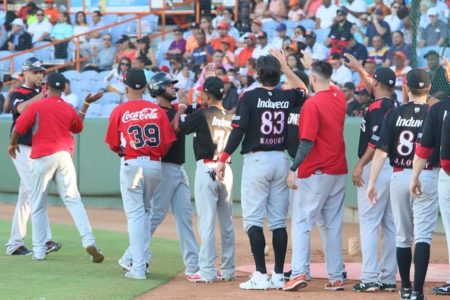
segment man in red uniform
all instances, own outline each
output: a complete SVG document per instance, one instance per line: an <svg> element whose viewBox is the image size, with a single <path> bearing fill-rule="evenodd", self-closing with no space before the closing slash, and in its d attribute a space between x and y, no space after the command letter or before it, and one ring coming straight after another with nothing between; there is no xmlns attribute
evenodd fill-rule
<svg viewBox="0 0 450 300"><path fill-rule="evenodd" d="M127 102L116 107L111 114L105 140L111 150L121 156L120 181L124 209L127 217L129 237L132 256L132 269L126 273L125 277L136 279L146 279L146 264L149 260L150 254L148 250L151 234L151 201L159 185L161 178L161 157L164 157L176 139L175 133L165 112L157 105L142 99L147 84L144 70L130 69L125 80Z"/></svg>
<svg viewBox="0 0 450 300"><path fill-rule="evenodd" d="M32 221L33 260L44 260L46 256L46 234L48 223L46 215L47 194L51 181L55 182L61 198L69 211L82 238L83 246L92 257L93 263L99 263L103 261L104 257L96 246L95 239L77 187L76 174L72 159L75 143L72 135L81 132L83 128L82 120L90 103L95 101L101 97L101 93L87 97L79 114L67 103L60 97L65 87L65 77L58 73L53 73L48 76L47 91L47 98L31 103L18 119L12 132L8 152L12 158L16 158L16 151L19 151L18 138L32 128L32 145L31 152L32 166L31 183Z"/></svg>

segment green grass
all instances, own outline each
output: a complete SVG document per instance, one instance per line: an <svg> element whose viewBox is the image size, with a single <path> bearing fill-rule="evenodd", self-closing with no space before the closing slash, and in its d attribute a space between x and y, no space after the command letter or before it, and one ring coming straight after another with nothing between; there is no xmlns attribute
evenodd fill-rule
<svg viewBox="0 0 450 300"><path fill-rule="evenodd" d="M102 264L93 264L81 245L81 239L74 226L60 225L52 225L54 239L62 243L63 247L57 252L49 254L46 260L41 262L31 260L31 256L25 257L7 256L2 248L0 256L0 299L106 299L131 299L172 279L183 267L177 242L156 238L152 240L152 258L149 279L145 280L134 280L125 278L122 269L116 264L128 244L128 235L124 233L94 230L98 245L106 257ZM4 221L0 221L0 234L2 247L5 243L9 236L10 224ZM31 229L25 245L31 247Z"/></svg>

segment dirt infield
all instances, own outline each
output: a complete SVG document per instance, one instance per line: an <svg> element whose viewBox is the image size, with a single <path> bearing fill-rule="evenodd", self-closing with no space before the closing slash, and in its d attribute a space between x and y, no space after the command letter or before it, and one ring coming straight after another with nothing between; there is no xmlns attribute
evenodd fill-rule
<svg viewBox="0 0 450 300"><path fill-rule="evenodd" d="M296 292L268 291L244 291L239 289L238 284L248 278L248 273L237 272L236 282L220 282L213 284L192 284L187 282L181 273L170 282L143 295L137 299L247 299L251 298L280 299L309 299L313 300L336 299L399 299L398 294L394 293L386 293L362 294L351 292L351 286L357 281L348 281L345 286L346 290L342 292L329 292L321 289L326 280L314 279L306 289ZM88 212L92 226L97 229L111 230L122 232L126 231L126 223L123 211L115 209L104 209L90 208ZM253 259L249 251L248 239L242 228L241 218L235 218L236 238L236 262L237 266L253 264ZM433 244L431 248L431 263L438 263L447 264L447 247L444 234L436 234L433 239ZM360 256L347 256L347 238L359 236L358 224L344 224L344 242L345 262L361 262ZM49 216L52 223L74 224L66 209L62 207L50 207ZM168 217L156 232L156 236L176 240L177 238L173 217L169 215ZM321 243L317 229L312 234L311 246L312 250L312 262L325 262ZM8 204L0 204L0 219L10 220L15 206ZM438 296L432 296L430 290L435 284L427 283L425 291L429 299L446 299ZM267 258L267 263L273 263L273 250ZM271 244L271 235L266 230L266 242ZM290 262L290 245L288 246L287 262ZM194 222L195 230L197 225L195 217Z"/></svg>

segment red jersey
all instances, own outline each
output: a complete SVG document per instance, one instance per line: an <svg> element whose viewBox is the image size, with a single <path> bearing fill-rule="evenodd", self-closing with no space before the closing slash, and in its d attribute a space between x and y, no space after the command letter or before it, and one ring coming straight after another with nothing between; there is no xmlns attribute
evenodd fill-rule
<svg viewBox="0 0 450 300"><path fill-rule="evenodd" d="M72 133L80 133L83 128L83 124L77 113L73 107L62 99L58 97L49 97L30 104L17 120L15 126L15 130L21 135L32 127L32 148L30 157L33 159L53 154L60 151L68 151L72 156L75 142Z"/></svg>
<svg viewBox="0 0 450 300"><path fill-rule="evenodd" d="M112 151L117 152L122 148L125 159L131 159L142 156L147 156L154 160L158 160L162 157L166 155L172 144L176 140L176 136L168 118L165 112L159 106L144 100L131 100L115 108L111 114L105 140Z"/></svg>
<svg viewBox="0 0 450 300"><path fill-rule="evenodd" d="M237 57L237 65L240 67L245 67L247 62L251 57L252 59L253 50L254 52L255 47L249 48L246 47L241 50Z"/></svg>
<svg viewBox="0 0 450 300"><path fill-rule="evenodd" d="M345 154L344 129L345 116L346 112L346 102L344 94L338 89L332 86L329 90L321 91L307 99L303 106L299 119L299 139L306 139L315 143L310 152L300 166L298 174L298 178L307 178L317 171L327 174L340 175L348 172Z"/></svg>

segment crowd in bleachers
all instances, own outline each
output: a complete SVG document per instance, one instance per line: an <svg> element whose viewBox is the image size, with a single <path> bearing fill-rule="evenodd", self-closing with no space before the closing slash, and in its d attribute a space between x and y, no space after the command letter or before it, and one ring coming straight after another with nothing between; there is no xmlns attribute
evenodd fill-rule
<svg viewBox="0 0 450 300"><path fill-rule="evenodd" d="M71 71L64 73L71 82L72 93L82 99L89 92L104 89L107 93L104 102L89 111L91 116L107 116L114 104L124 100L124 75L131 66L144 69L148 78L158 71L168 72L179 81L178 87L188 92L188 99L192 102L201 102L202 68L212 61L225 84L224 106L228 109L233 109L242 93L258 84L254 73L257 57L268 54L270 48L284 49L288 57L289 66L301 76L304 71L301 61L303 51L310 53L314 59L329 60L333 67L332 81L346 92L349 105L348 116L359 116L364 112L370 99L370 91L365 91L356 73L346 67L343 54L350 53L362 62L368 74L373 74L378 67L384 66L392 68L397 75L396 92L397 101L401 102L404 77L411 68L412 52L412 18L416 18L419 22L416 54L417 66L428 68L432 82L431 96L441 99L450 95L450 88L445 78L444 70L440 65L440 56L450 57L450 50L445 51L449 41L449 1L431 0L421 1L420 11L412 12L410 0L376 0L372 3L368 0L348 0L339 4L331 0L239 0L239 17L234 19L233 8L217 5L211 15L202 15L199 24L193 23L186 31L177 27L167 39L152 46L148 34L139 39L129 33L136 32L136 22L120 25L112 30L93 32L81 38L81 56L88 58L82 65L82 73ZM15 14L6 13L5 24L0 33L0 46L6 51L15 51L29 48L49 40L56 40L82 33L125 19L131 16L103 15L98 10L87 15L83 12L78 12L71 17L53 6L53 0L45 0L44 9L30 1ZM72 59L74 50L68 42L53 48L52 58ZM33 54L45 61L48 54L42 52ZM18 70L21 65L18 59Z"/></svg>

